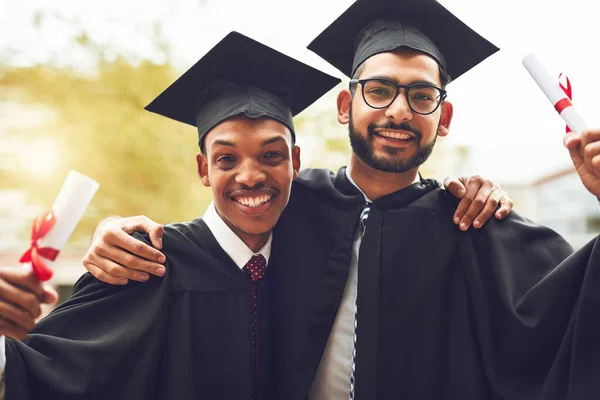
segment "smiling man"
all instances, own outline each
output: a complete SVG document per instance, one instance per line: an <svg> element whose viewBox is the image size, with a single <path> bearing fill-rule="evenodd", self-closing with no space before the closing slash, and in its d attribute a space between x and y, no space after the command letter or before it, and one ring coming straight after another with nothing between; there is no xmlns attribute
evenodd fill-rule
<svg viewBox="0 0 600 400"><path fill-rule="evenodd" d="M258 251L265 246L271 235L271 231L286 206L289 199L292 179L296 178L300 163L300 148L293 145L294 141L290 129L278 121L271 119L259 119L251 120L244 115L232 117L218 124L204 140L203 151L197 155L198 173L204 186L211 187L213 195L213 204L209 208L209 213L214 209L227 226L253 251ZM289 169L289 161L292 161L293 170ZM248 157L248 153L260 156ZM264 171L257 167L264 165Z"/></svg>
<svg viewBox="0 0 600 400"><path fill-rule="evenodd" d="M337 84L338 80L233 31L149 105L147 109L170 118L197 126L201 151L197 155L198 174L203 185L211 188L214 201L203 217L190 222L166 225L163 250L168 256L169 275L162 279L156 278L145 284L132 283L126 286L108 286L87 274L76 284L72 297L39 323L23 342L6 338L6 399L243 399L272 398L268 313L269 292L268 279L273 228L289 200L292 183L300 167L300 150L295 144L295 132L292 118ZM0 317L31 330L33 317L16 319L30 302L39 303L43 293L40 283L32 284L31 272L10 280L1 270ZM19 337L4 324L0 326L0 334Z"/></svg>
<svg viewBox="0 0 600 400"><path fill-rule="evenodd" d="M323 32L309 47L351 78L350 86L339 93L337 100L337 121L348 125L353 151L349 164L335 174L317 170L304 171L294 184L292 199L275 228L270 276L270 317L275 398L289 400L457 399L572 400L597 398L600 391L600 326L599 321L600 251L596 238L574 254L568 242L551 230L513 213L501 221L492 220L482 228L464 232L451 222L458 201L441 189L437 182L420 177L417 171L438 138L448 136L454 108L445 95L450 76L456 79L499 50L434 0L358 0ZM600 130L589 130L580 137L567 136L565 144L584 186L596 197L600 197ZM110 246L96 246L99 253L87 258L87 263L123 273L122 265L134 264L125 249L158 261L160 252L132 247L118 224L100 235ZM146 221L144 227L160 234L161 228ZM161 268L157 263L144 268Z"/></svg>

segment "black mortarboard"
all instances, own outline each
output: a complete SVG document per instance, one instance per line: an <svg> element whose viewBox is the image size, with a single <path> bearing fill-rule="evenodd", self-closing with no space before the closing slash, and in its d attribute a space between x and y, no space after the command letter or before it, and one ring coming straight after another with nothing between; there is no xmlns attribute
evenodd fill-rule
<svg viewBox="0 0 600 400"><path fill-rule="evenodd" d="M216 45L193 66L149 104L145 109L178 121L198 127L200 145L205 134L217 124L230 117L241 114L251 119L269 117L277 120L289 127L293 135L295 135L292 117L305 109L341 81L239 33L231 32Z"/></svg>
<svg viewBox="0 0 600 400"><path fill-rule="evenodd" d="M499 49L466 25L435 0L358 0L349 8L307 47L350 77L365 60L373 55L394 50L403 47L407 47L426 53L435 59L454 80L494 53Z"/></svg>

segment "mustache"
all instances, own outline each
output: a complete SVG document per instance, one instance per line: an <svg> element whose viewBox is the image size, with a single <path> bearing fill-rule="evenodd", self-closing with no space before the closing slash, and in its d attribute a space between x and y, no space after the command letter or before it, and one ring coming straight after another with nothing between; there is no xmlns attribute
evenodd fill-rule
<svg viewBox="0 0 600 400"><path fill-rule="evenodd" d="M420 140L422 136L421 132L413 127L408 123L404 122L400 124L396 124L389 122L383 125L370 124L368 128L370 134L373 134L374 129L393 130L402 130L407 131L412 133Z"/></svg>
<svg viewBox="0 0 600 400"><path fill-rule="evenodd" d="M264 183L259 183L251 187L247 185L241 184L238 186L229 190L227 194L230 196L250 196L258 194L260 195L265 194L278 194L280 191L276 188L271 186Z"/></svg>

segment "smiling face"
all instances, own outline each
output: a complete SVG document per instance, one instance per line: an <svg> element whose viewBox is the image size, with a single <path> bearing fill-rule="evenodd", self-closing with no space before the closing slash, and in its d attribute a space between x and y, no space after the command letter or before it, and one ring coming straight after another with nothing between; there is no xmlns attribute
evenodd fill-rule
<svg viewBox="0 0 600 400"><path fill-rule="evenodd" d="M358 84L354 96L348 91L341 93L338 101L340 122L349 124L350 139L354 155L369 167L380 171L400 173L418 168L430 156L438 135L443 136L447 134L452 115L452 106L445 101L436 111L428 115L422 115L412 112L403 89L391 105L383 109L374 109L365 103L362 94L362 87ZM382 78L401 84L427 83L441 88L439 67L434 59L422 53L407 49L377 54L366 60L357 79Z"/></svg>
<svg viewBox="0 0 600 400"><path fill-rule="evenodd" d="M205 154L201 153L197 155L198 172L204 185L211 187L216 210L224 221L252 250L257 251L265 244L272 229L286 206L290 196L291 184L297 175L300 165L300 149L292 145L291 133L285 125L272 119L266 118L251 120L243 116L238 116L227 119L216 126L204 137Z"/></svg>

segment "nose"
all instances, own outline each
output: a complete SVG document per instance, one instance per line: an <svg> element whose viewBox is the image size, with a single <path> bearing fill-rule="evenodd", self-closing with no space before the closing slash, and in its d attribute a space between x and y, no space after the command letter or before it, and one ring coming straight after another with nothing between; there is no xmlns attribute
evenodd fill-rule
<svg viewBox="0 0 600 400"><path fill-rule="evenodd" d="M249 187L253 187L265 181L267 176L262 165L258 162L254 160L248 160L240 165L239 171L236 175L235 179L236 183Z"/></svg>
<svg viewBox="0 0 600 400"><path fill-rule="evenodd" d="M385 113L386 117L397 122L409 121L412 120L413 114L408 102L405 92L406 89L401 89L400 93L388 107Z"/></svg>

